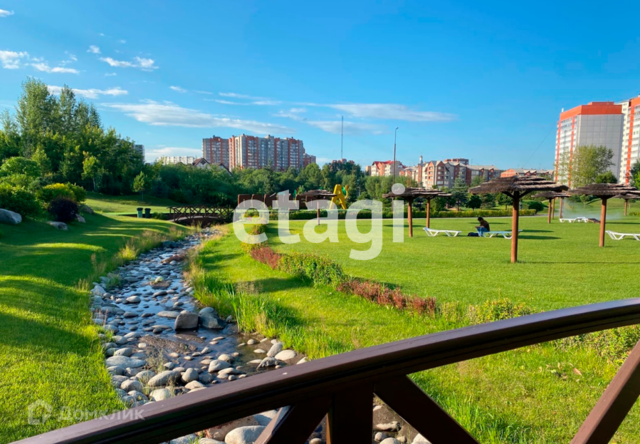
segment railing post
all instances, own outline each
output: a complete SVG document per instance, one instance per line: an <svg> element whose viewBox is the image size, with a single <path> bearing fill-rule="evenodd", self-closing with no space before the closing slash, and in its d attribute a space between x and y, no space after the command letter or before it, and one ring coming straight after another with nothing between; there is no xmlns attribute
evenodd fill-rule
<svg viewBox="0 0 640 444"><path fill-rule="evenodd" d="M327 444L370 444L372 440L373 412L373 387L370 383L342 391L334 395L327 423L328 428L327 433Z"/></svg>

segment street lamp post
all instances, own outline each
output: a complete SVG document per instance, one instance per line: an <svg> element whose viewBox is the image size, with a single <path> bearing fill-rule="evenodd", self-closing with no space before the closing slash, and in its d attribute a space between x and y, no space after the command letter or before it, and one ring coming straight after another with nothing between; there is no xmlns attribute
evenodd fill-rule
<svg viewBox="0 0 640 444"><path fill-rule="evenodd" d="M396 146L397 134L397 130L400 128L398 127L395 128L394 137L394 152L392 168L393 168L393 183L395 183L396 179Z"/></svg>

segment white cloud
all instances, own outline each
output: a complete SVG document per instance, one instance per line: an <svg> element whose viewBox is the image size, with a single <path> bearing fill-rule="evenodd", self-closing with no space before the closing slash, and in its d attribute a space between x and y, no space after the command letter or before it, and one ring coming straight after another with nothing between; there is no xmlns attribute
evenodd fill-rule
<svg viewBox="0 0 640 444"><path fill-rule="evenodd" d="M20 62L22 58L26 58L29 56L27 52L19 52L0 50L0 64L1 62L4 69L17 69L21 67Z"/></svg>
<svg viewBox="0 0 640 444"><path fill-rule="evenodd" d="M126 40L122 39L118 41L118 43L123 44L127 43L126 42Z"/></svg>
<svg viewBox="0 0 640 444"><path fill-rule="evenodd" d="M37 63L33 63L30 65L39 71L50 73L66 73L79 74L79 71L73 68L69 68L61 66L57 67L50 67L47 62L41 62Z"/></svg>
<svg viewBox="0 0 640 444"><path fill-rule="evenodd" d="M0 17L7 17L13 15L14 15L14 11L11 11L0 9Z"/></svg>
<svg viewBox="0 0 640 444"><path fill-rule="evenodd" d="M187 156L202 157L202 148L180 147L166 147L162 145L159 145L155 147L145 147L145 157L147 161L153 161L160 157L171 156Z"/></svg>
<svg viewBox="0 0 640 444"><path fill-rule="evenodd" d="M185 108L170 102L158 102L149 100L141 103L119 104L104 104L103 106L120 111L140 122L146 123L155 126L174 126L198 128L233 128L261 134L278 133L293 133L292 129L278 125L268 123L230 118L225 116L218 116L192 109Z"/></svg>
<svg viewBox="0 0 640 444"><path fill-rule="evenodd" d="M320 106L325 106L342 111L355 117L362 118L385 119L409 121L436 121L440 122L454 120L455 116L451 114L436 112L413 110L404 105L398 104L332 104L328 105L317 105Z"/></svg>
<svg viewBox="0 0 640 444"><path fill-rule="evenodd" d="M87 52L95 54L100 54L101 52L99 47L95 45L90 45L88 50L87 51Z"/></svg>
<svg viewBox="0 0 640 444"><path fill-rule="evenodd" d="M115 87L104 90L96 89L72 89L75 94L88 98L94 99L99 97L100 95L115 96L127 95L129 92L119 87ZM58 86L47 86L51 94L59 95L61 91L62 87Z"/></svg>
<svg viewBox="0 0 640 444"><path fill-rule="evenodd" d="M179 86L170 86L169 88L174 91L181 93L185 93L188 92L187 90Z"/></svg>
<svg viewBox="0 0 640 444"><path fill-rule="evenodd" d="M207 91L200 90L196 90L193 92L200 94L208 95L212 95L214 93Z"/></svg>
<svg viewBox="0 0 640 444"><path fill-rule="evenodd" d="M359 135L367 133L376 135L381 134L385 131L386 127L382 125L378 125L344 121L344 133L350 135ZM314 127L316 127L326 132L334 134L340 134L342 129L342 123L340 120L334 121L310 121L305 119L304 122Z"/></svg>
<svg viewBox="0 0 640 444"><path fill-rule="evenodd" d="M147 58L135 57L135 61L128 61L116 60L110 57L104 57L99 59L107 63L113 67L128 68L138 68L146 71L150 71L159 68L155 64L155 60Z"/></svg>
<svg viewBox="0 0 640 444"><path fill-rule="evenodd" d="M113 76L117 76L117 73L105 73L105 76L109 77Z"/></svg>
<svg viewBox="0 0 640 444"><path fill-rule="evenodd" d="M221 99L207 100L210 101L214 101L221 104L230 105L249 106L247 105L268 106L273 106L281 104L283 102L267 99L250 98L253 101L246 102L242 102L232 101ZM245 98L249 98L249 96L237 97L240 96L233 93L218 93L224 97Z"/></svg>
<svg viewBox="0 0 640 444"><path fill-rule="evenodd" d="M227 97L239 99L260 100L266 99L263 97L258 97L241 94L229 92L219 92L219 95L223 97Z"/></svg>

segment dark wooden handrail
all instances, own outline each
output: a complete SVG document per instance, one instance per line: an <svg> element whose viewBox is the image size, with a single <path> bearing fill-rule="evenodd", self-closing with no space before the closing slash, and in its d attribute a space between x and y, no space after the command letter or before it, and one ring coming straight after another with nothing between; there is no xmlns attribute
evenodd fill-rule
<svg viewBox="0 0 640 444"><path fill-rule="evenodd" d="M373 393L379 396L415 428L434 444L448 443L446 436L457 436L460 443L477 442L405 376L411 373L565 337L640 323L640 298L563 309L432 334L358 350L272 371L166 400L137 407L128 411L132 414L125 418L92 420L20 441L24 443L157 443L268 410L291 406L289 410L281 413L261 437L260 443L303 444L306 439L291 441L292 436L309 436L324 414L329 411L330 444L371 443L371 404ZM601 401L591 414L589 426L597 432L607 428L597 426L606 417L608 426L626 416L628 402L612 412L610 400L603 408ZM632 391L640 388L639 361L634 353L640 353L640 346L636 348L621 370L620 384L635 384ZM439 417L438 423L422 424L416 411L427 417ZM601 439L580 438L576 443L607 443ZM342 427L344 417L340 412L348 413L352 427ZM367 405L360 417L353 409ZM446 430L447 434L434 430L436 426ZM399 399L404 400L405 408L399 405ZM592 431L584 436L599 435ZM598 408L605 413L598 416ZM632 397L627 389L626 398ZM364 429L369 433L361 436Z"/></svg>
<svg viewBox="0 0 640 444"><path fill-rule="evenodd" d="M169 219L174 220L181 220L190 221L198 219L212 219L226 222L230 221L233 215L233 209L229 207L214 206L206 205L184 205L182 206L172 206L168 207L169 211Z"/></svg>

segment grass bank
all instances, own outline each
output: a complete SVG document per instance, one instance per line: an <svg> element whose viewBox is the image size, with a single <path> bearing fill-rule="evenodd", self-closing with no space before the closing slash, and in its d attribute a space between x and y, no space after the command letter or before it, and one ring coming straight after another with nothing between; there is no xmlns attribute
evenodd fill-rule
<svg viewBox="0 0 640 444"><path fill-rule="evenodd" d="M100 213L111 214L135 214L138 207L151 208L152 213L164 213L168 212L168 206L180 205L169 199L155 197L147 195L142 200L140 195L120 196L115 196L105 195L97 193L89 192L85 203L95 211Z"/></svg>
<svg viewBox="0 0 640 444"><path fill-rule="evenodd" d="M186 229L162 221L86 215L87 224L72 223L68 231L59 231L43 223L27 220L17 226L3 226L0 241L0 382L0 443L6 443L89 419L97 412L106 412L123 409L122 405L112 389L94 326L91 321L87 288L93 279L130 258L132 254L154 245L162 239L175 236ZM52 407L50 418L43 424L29 425L29 406L38 400ZM44 408L37 408L36 413L42 413Z"/></svg>
<svg viewBox="0 0 640 444"><path fill-rule="evenodd" d="M526 263L509 265L509 242L501 239L427 238L423 232L401 244L391 243L390 225L385 225L385 245L380 259L359 263L348 259L350 247L363 249L362 245L347 241L342 228L339 243L279 245L278 249L325 253L342 264L351 275L401 286L419 294L435 296L441 301L459 301L476 304L506 296L501 286L518 300L527 302L539 310L633 296L636 276L629 272L637 267L637 245L630 242L616 243L604 249L597 248L597 225L546 225L543 218L526 219L532 237L523 236L522 253ZM569 441L619 367L620 360L609 360L595 347L563 349L556 344L543 344L431 370L413 376L416 381L482 443L556 443ZM345 294L272 269L250 258L241 248L236 236L230 235L206 245L197 259L197 295L202 301L222 308L225 314L235 312L244 327L272 336L276 335L289 345L315 358L461 326L443 319L416 316ZM640 443L640 410L636 405L614 440L618 443ZM606 282L602 290L580 281L593 274ZM438 220L447 225L455 222L466 230L473 227L473 220ZM547 263L553 257L558 270L550 280L537 278L553 268ZM579 260L578 274L563 271L564 267ZM616 265L630 266L621 278L612 272ZM302 223L292 222L292 231L301 230ZM628 219L617 223L632 223L635 229L638 219ZM535 245L558 241L556 247ZM362 221L361 231L367 231L366 222ZM270 237L275 233L271 226L267 232ZM495 219L497 227L504 222Z"/></svg>

